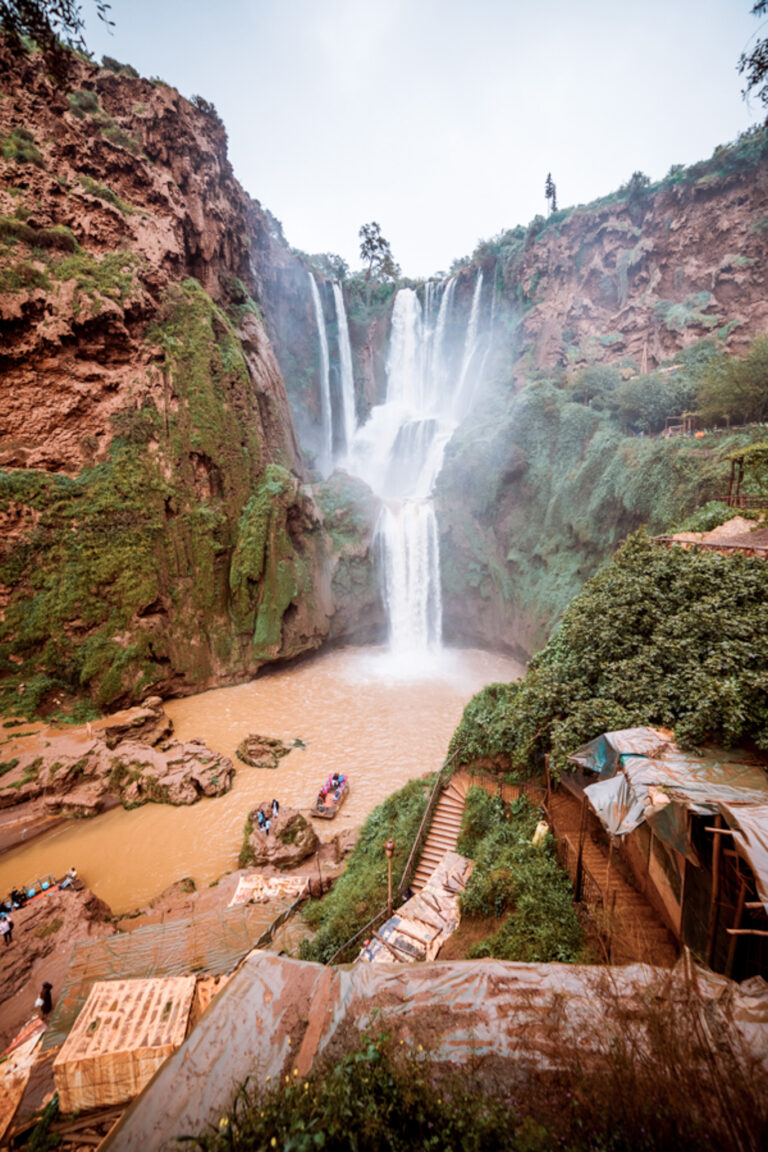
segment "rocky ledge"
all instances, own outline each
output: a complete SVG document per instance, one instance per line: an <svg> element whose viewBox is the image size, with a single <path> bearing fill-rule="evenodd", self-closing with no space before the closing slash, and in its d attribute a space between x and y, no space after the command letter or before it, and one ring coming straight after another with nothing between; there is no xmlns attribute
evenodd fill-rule
<svg viewBox="0 0 768 1152"><path fill-rule="evenodd" d="M151 801L180 805L191 804L204 796L220 796L230 789L235 769L229 759L210 750L202 741L182 742L171 738L172 723L163 710L161 698L154 697L137 706L81 727L44 727L9 738L0 747L0 852L30 838L30 830L41 832L63 817L89 816L120 803L129 808Z"/></svg>

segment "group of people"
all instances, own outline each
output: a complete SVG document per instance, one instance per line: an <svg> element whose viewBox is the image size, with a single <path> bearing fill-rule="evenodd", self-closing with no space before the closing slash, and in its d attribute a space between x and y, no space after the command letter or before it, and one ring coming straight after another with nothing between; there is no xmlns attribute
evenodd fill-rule
<svg viewBox="0 0 768 1152"><path fill-rule="evenodd" d="M334 772L325 783L318 794L318 804L323 805L327 796L331 793L337 801L341 794L341 790L346 780L345 774Z"/></svg>
<svg viewBox="0 0 768 1152"><path fill-rule="evenodd" d="M39 894L36 884L29 889L25 888L13 888L4 901L0 902L0 914L10 914L13 910L23 907L30 899ZM56 887L60 890L65 889L73 885L77 877L77 869L72 865L57 886L52 877L37 882L40 892Z"/></svg>
<svg viewBox="0 0 768 1152"><path fill-rule="evenodd" d="M273 799L271 803L271 815L266 815L260 807L257 811L257 822L259 829L268 836L272 822L277 820L279 813L279 803L277 799Z"/></svg>

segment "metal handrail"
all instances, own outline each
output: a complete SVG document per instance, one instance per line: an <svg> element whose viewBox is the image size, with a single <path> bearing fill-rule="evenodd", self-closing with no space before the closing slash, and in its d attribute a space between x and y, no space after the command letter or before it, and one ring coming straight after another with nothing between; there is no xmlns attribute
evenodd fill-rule
<svg viewBox="0 0 768 1152"><path fill-rule="evenodd" d="M398 895L402 894L410 880L410 874L414 868L415 853L423 845L425 828L429 827L436 806L443 780L443 774L458 754L458 748L449 759L445 761L439 770L419 828L416 835L407 861L402 874L397 890Z"/></svg>

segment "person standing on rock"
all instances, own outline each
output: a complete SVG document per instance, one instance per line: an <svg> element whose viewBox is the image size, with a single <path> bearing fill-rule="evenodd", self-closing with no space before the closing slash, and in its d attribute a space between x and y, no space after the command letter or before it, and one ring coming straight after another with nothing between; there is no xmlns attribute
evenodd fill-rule
<svg viewBox="0 0 768 1152"><path fill-rule="evenodd" d="M5 946L11 945L12 941L13 922L7 915L3 915L0 921L0 933L3 937Z"/></svg>
<svg viewBox="0 0 768 1152"><path fill-rule="evenodd" d="M279 803L277 799L273 799L271 805L272 815L272 819L275 820L277 819L279 812Z"/></svg>

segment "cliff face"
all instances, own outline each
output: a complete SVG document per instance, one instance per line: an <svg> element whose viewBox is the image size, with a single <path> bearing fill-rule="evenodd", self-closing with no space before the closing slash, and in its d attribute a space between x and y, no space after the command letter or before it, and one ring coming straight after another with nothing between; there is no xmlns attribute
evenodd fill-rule
<svg viewBox="0 0 768 1152"><path fill-rule="evenodd" d="M0 120L0 301L2 400L0 407L0 668L6 708L57 704L69 693L89 693L100 706L138 697L149 690L184 692L253 674L267 660L284 659L317 647L328 633L335 610L330 585L340 559L323 528L323 515L310 489L279 368L260 313L263 286L250 249L268 236L268 220L236 183L226 158L226 135L212 108L196 107L164 85L79 64L71 93L53 90L37 56L17 63L3 57Z"/></svg>
<svg viewBox="0 0 768 1152"><path fill-rule="evenodd" d="M494 346L483 400L448 448L439 488L446 635L458 640L506 645L521 656L540 647L571 598L624 537L643 524L658 532L710 499L724 499L730 469L725 455L739 444L764 437L764 428L746 429L737 435L712 434L694 442L629 435L615 408L594 404L572 387L575 372L590 365L611 365L632 382L636 402L659 385L651 374L660 363L678 361L674 379L685 378L702 338L738 357L768 326L768 151L762 131L659 186L544 219L481 248L476 257L495 282Z"/></svg>
<svg viewBox="0 0 768 1152"><path fill-rule="evenodd" d="M536 234L511 247L499 264L502 292L520 304L517 371L574 367L588 363L633 362L636 372L647 373L701 337L717 334L735 355L742 353L752 338L768 329L767 259L768 255L768 159L763 132L750 141L716 151L712 159L684 171L655 189L612 198L586 208L557 214Z"/></svg>

